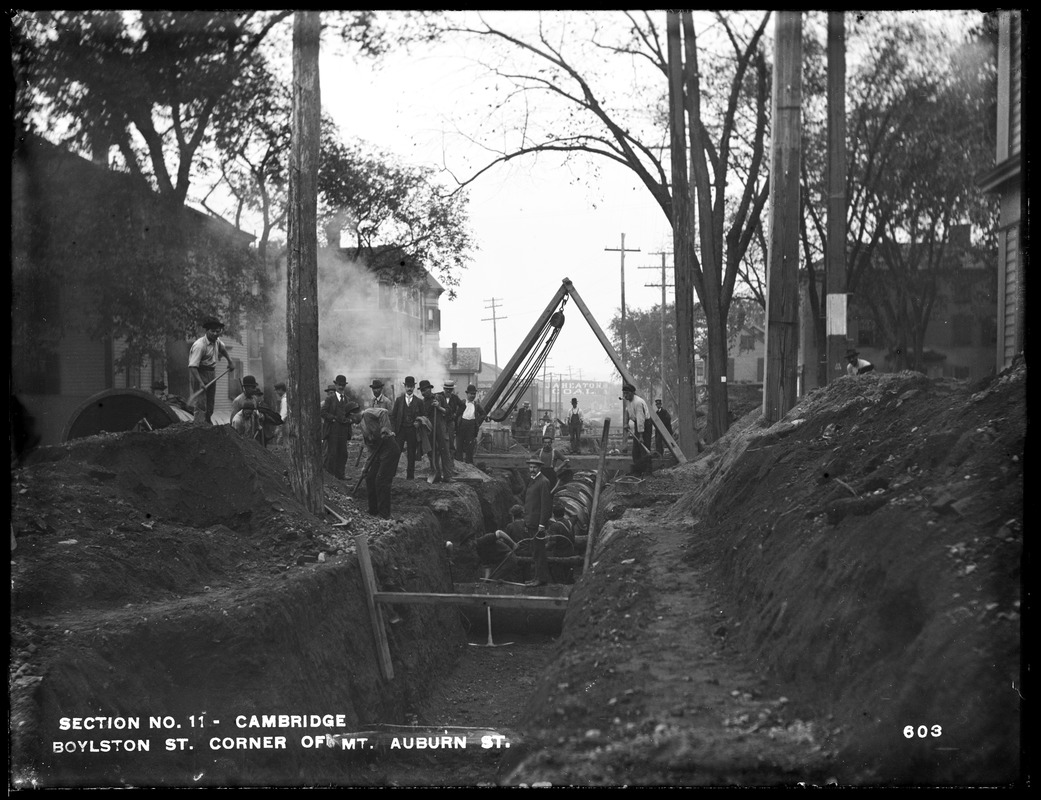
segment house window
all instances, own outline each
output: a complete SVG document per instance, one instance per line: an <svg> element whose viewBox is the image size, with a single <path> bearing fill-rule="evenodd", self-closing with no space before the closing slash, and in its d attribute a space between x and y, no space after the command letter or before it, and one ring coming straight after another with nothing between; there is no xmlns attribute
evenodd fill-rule
<svg viewBox="0 0 1041 800"><path fill-rule="evenodd" d="M874 347L876 342L876 333L874 320L870 319L863 319L858 321L858 328L857 345L861 347Z"/></svg>
<svg viewBox="0 0 1041 800"><path fill-rule="evenodd" d="M439 308L429 307L426 310L426 320L425 329L427 332L440 331L440 312Z"/></svg>
<svg viewBox="0 0 1041 800"><path fill-rule="evenodd" d="M754 349L754 335L750 334L742 334L740 338L740 351L748 351Z"/></svg>
<svg viewBox="0 0 1041 800"><path fill-rule="evenodd" d="M252 359L256 359L261 357L261 335L258 329L254 328L247 331L247 358Z"/></svg>
<svg viewBox="0 0 1041 800"><path fill-rule="evenodd" d="M227 395L228 399L233 401L237 397L240 392L240 380L243 375L242 366L242 361L239 359L232 359L235 369L228 376Z"/></svg>
<svg viewBox="0 0 1041 800"><path fill-rule="evenodd" d="M966 279L962 279L955 282L952 294L953 302L957 304L969 304L972 300L972 295L973 283Z"/></svg>
<svg viewBox="0 0 1041 800"><path fill-rule="evenodd" d="M993 345L997 343L997 331L996 318L989 317L982 320L980 324L981 334L981 345Z"/></svg>
<svg viewBox="0 0 1041 800"><path fill-rule="evenodd" d="M955 315L952 319L952 346L971 346L973 343L973 318L969 315Z"/></svg>

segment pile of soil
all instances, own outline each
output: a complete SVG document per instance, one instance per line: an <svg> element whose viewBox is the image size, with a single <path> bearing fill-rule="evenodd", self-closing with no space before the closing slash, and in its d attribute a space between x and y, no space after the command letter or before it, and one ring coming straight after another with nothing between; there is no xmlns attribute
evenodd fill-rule
<svg viewBox="0 0 1041 800"><path fill-rule="evenodd" d="M503 526L519 487L464 467L459 484L395 481L394 520L372 519L351 496L357 470L341 483L327 477L326 500L334 512L319 520L300 508L288 486L283 453L237 437L229 429L176 426L148 433L103 435L44 450L12 475L12 630L11 667L12 785L350 785L438 783L437 775L312 756L267 765L240 754L130 760L91 772L100 759L60 760L48 752L60 716L163 713L181 716L217 709L343 710L354 730L378 722L502 726L524 741L498 765L499 783L515 785L1009 784L1020 778L1020 658L1023 458L1026 431L1025 366L1021 364L977 386L907 373L844 377L810 395L772 427L751 410L701 456L636 484L618 483L604 490L593 566L574 585L561 638L509 673L504 649L475 669L461 616L451 609L409 605L388 627L395 677L380 676L351 533L369 533L377 581L384 590L451 592L474 534ZM467 680L465 698L451 690L455 668L498 680ZM468 782L466 769L442 783Z"/></svg>

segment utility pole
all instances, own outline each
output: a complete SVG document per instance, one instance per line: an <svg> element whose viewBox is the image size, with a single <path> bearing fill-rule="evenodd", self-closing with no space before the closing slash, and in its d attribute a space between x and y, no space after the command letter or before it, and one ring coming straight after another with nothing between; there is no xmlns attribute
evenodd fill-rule
<svg viewBox="0 0 1041 800"><path fill-rule="evenodd" d="M846 197L845 46L844 15L842 11L828 11L827 53L828 181L826 295L826 327L827 339L823 377L825 385L842 374L847 334L847 290L845 251L846 241Z"/></svg>
<svg viewBox="0 0 1041 800"><path fill-rule="evenodd" d="M661 286L661 303L660 307L661 325L660 358L660 376L661 384L660 395L664 397L665 389L665 362L664 364L665 352L666 288L675 284L667 284L666 279L666 257L672 254L662 251L651 254L661 256L661 284L644 284L648 287ZM640 269L656 269L659 267L651 266L640 267Z"/></svg>
<svg viewBox="0 0 1041 800"><path fill-rule="evenodd" d="M621 324L620 328L621 334L621 357L623 365L628 369L627 351L626 342L626 328L625 279L624 274L625 252L640 252L640 248L632 249L625 248L625 233L621 233L621 244L620 248L610 248L604 247L605 251L620 252L621 266Z"/></svg>
<svg viewBox="0 0 1041 800"><path fill-rule="evenodd" d="M767 272L767 348L764 381L763 418L770 425L782 418L796 404L798 343L796 332L798 317L799 217L801 142L802 48L802 17L799 11L777 11L775 17L772 128L770 160L770 196Z"/></svg>
<svg viewBox="0 0 1041 800"><path fill-rule="evenodd" d="M287 334L287 368L290 401L293 405L295 436L289 439L289 477L295 496L307 510L320 517L324 512L324 490L319 433L321 424L317 404L308 401L318 394L318 340L317 197L317 185L320 126L320 88L319 55L320 15L319 11L295 11L293 34L293 56L292 147L289 166L289 189L286 326Z"/></svg>
<svg viewBox="0 0 1041 800"><path fill-rule="evenodd" d="M492 298L487 301L491 303L492 317L483 319L482 321L493 321L494 360L495 367L498 367L497 354L497 326L496 324L498 319L506 319L509 317L498 317L496 314L497 306L496 304L502 301L501 298ZM487 304L485 307L488 308Z"/></svg>

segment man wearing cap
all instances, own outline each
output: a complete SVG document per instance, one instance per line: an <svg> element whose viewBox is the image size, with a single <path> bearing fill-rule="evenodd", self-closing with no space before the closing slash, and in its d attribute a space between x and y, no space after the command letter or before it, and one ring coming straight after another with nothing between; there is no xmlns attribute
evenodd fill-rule
<svg viewBox="0 0 1041 800"><path fill-rule="evenodd" d="M464 401L455 392L455 380L444 381L442 394L449 407L449 413L448 434L450 450L453 457L462 457L462 452L457 440L458 421L465 406Z"/></svg>
<svg viewBox="0 0 1041 800"><path fill-rule="evenodd" d="M241 381L242 391L232 402L231 415L231 425L239 434L244 435L249 432L254 415L260 416L257 410L262 393L254 376L248 375L243 377ZM260 427L261 421L257 419L257 426Z"/></svg>
<svg viewBox="0 0 1041 800"><path fill-rule="evenodd" d="M216 397L216 366L220 358L226 358L229 373L234 368L229 352L219 337L224 327L221 321L210 318L202 322L205 334L194 342L190 349L188 364L193 396L205 388L205 422L211 425Z"/></svg>
<svg viewBox="0 0 1041 800"><path fill-rule="evenodd" d="M369 406L374 408L377 407L385 408L388 412L392 410L393 401L383 393L384 385L383 381L375 377L370 384L370 389L372 393L372 397L370 401Z"/></svg>
<svg viewBox="0 0 1041 800"><path fill-rule="evenodd" d="M347 381L344 375L337 375L333 383L326 391L326 397L321 410L321 417L323 421L323 440L326 444L325 469L342 481L345 477L345 467L348 455L348 443L352 434L351 414L358 411L358 406L349 399L346 394Z"/></svg>
<svg viewBox="0 0 1041 800"><path fill-rule="evenodd" d="M164 380L160 379L152 382L152 395L164 403L179 408L193 414L193 408L189 406L183 398L178 395L167 393L167 386Z"/></svg>
<svg viewBox="0 0 1041 800"><path fill-rule="evenodd" d="M580 452L580 440L583 427L583 419L582 414L578 406L578 398L571 398L571 408L568 413L566 419L569 435L569 444L571 452L576 454Z"/></svg>
<svg viewBox="0 0 1041 800"><path fill-rule="evenodd" d="M434 482L450 482L454 476L454 463L450 450L447 431L447 421L450 411L447 401L442 393L433 393L433 385L425 379L420 381L419 388L423 397L424 416L428 421L431 433L430 450L430 459Z"/></svg>
<svg viewBox="0 0 1041 800"><path fill-rule="evenodd" d="M650 471L651 463L650 452L652 437L650 414L647 404L643 398L635 394L635 387L625 382L623 386L623 398L626 404L626 414L628 427L633 436L632 453L633 475L640 476Z"/></svg>
<svg viewBox="0 0 1041 800"><path fill-rule="evenodd" d="M848 362L846 370L848 375L858 375L873 371L874 367L872 363L859 357L859 352L854 349L848 349L846 356Z"/></svg>
<svg viewBox="0 0 1041 800"><path fill-rule="evenodd" d="M405 451L407 458L407 480L413 480L415 476L415 464L418 456L422 455L419 442L419 417L424 416L424 408L423 401L415 395L415 377L406 375L403 385L405 392L394 399L391 411L391 426L395 433L399 449Z"/></svg>
<svg viewBox="0 0 1041 800"><path fill-rule="evenodd" d="M533 580L529 581L529 585L544 585L549 582L550 577L546 555L546 544L547 528L551 517L552 501L551 487L548 479L542 472L543 462L536 455L527 459L530 481L525 493L524 512L524 519L527 537L534 539L534 561L535 575Z"/></svg>
<svg viewBox="0 0 1041 800"><path fill-rule="evenodd" d="M529 402L525 401L517 412L512 428L512 435L514 440L526 447L530 448L530 431L532 423L532 414Z"/></svg>
<svg viewBox="0 0 1041 800"><path fill-rule="evenodd" d="M361 412L359 420L363 441L369 452L369 461L365 475L368 505L368 514L386 519L390 519L392 482L397 470L400 452L390 421L390 412L382 406L373 406Z"/></svg>
<svg viewBox="0 0 1041 800"><path fill-rule="evenodd" d="M469 384L466 389L466 397L464 405L457 422L459 443L458 452L462 454L465 463L473 464L477 440L478 429L486 417L486 413L481 403L476 400L477 389L474 384Z"/></svg>
<svg viewBox="0 0 1041 800"><path fill-rule="evenodd" d="M549 427L542 437L542 446L537 454L543 465L543 473L549 481L551 490L555 490L557 486L570 480L573 475L568 458L558 449L554 447L553 429Z"/></svg>
<svg viewBox="0 0 1041 800"><path fill-rule="evenodd" d="M656 406L655 411L661 422L663 427L671 433L671 414L663 407L662 400L659 398L654 401ZM655 429L654 434L655 444L655 448L659 455L664 455L664 451L665 445L664 438L659 430Z"/></svg>

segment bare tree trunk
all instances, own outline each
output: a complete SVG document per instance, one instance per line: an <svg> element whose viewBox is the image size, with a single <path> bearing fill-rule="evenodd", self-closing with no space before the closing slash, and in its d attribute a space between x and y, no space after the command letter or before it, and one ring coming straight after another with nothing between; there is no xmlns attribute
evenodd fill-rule
<svg viewBox="0 0 1041 800"><path fill-rule="evenodd" d="M683 89L683 72L679 17L677 12L667 12L667 31L669 74L671 169L673 181L673 210L674 264L678 394L679 438L681 449L691 456L697 455L697 438L695 424L695 376L693 288L692 271L694 224L687 175Z"/></svg>
<svg viewBox="0 0 1041 800"><path fill-rule="evenodd" d="M798 274L800 197L801 57L802 21L800 12L778 11L775 20L775 67L773 81L773 117L770 178L771 188L767 290L767 350L764 381L763 416L768 423L776 422L794 406L797 400L798 329Z"/></svg>
<svg viewBox="0 0 1041 800"><path fill-rule="evenodd" d="M319 149L320 112L319 54L320 14L316 11L296 11L293 44L293 97L287 268L287 339L288 385L297 435L289 440L290 484L301 503L314 514L321 515L324 509L324 486L321 461L318 370L317 263L317 192L316 185Z"/></svg>

